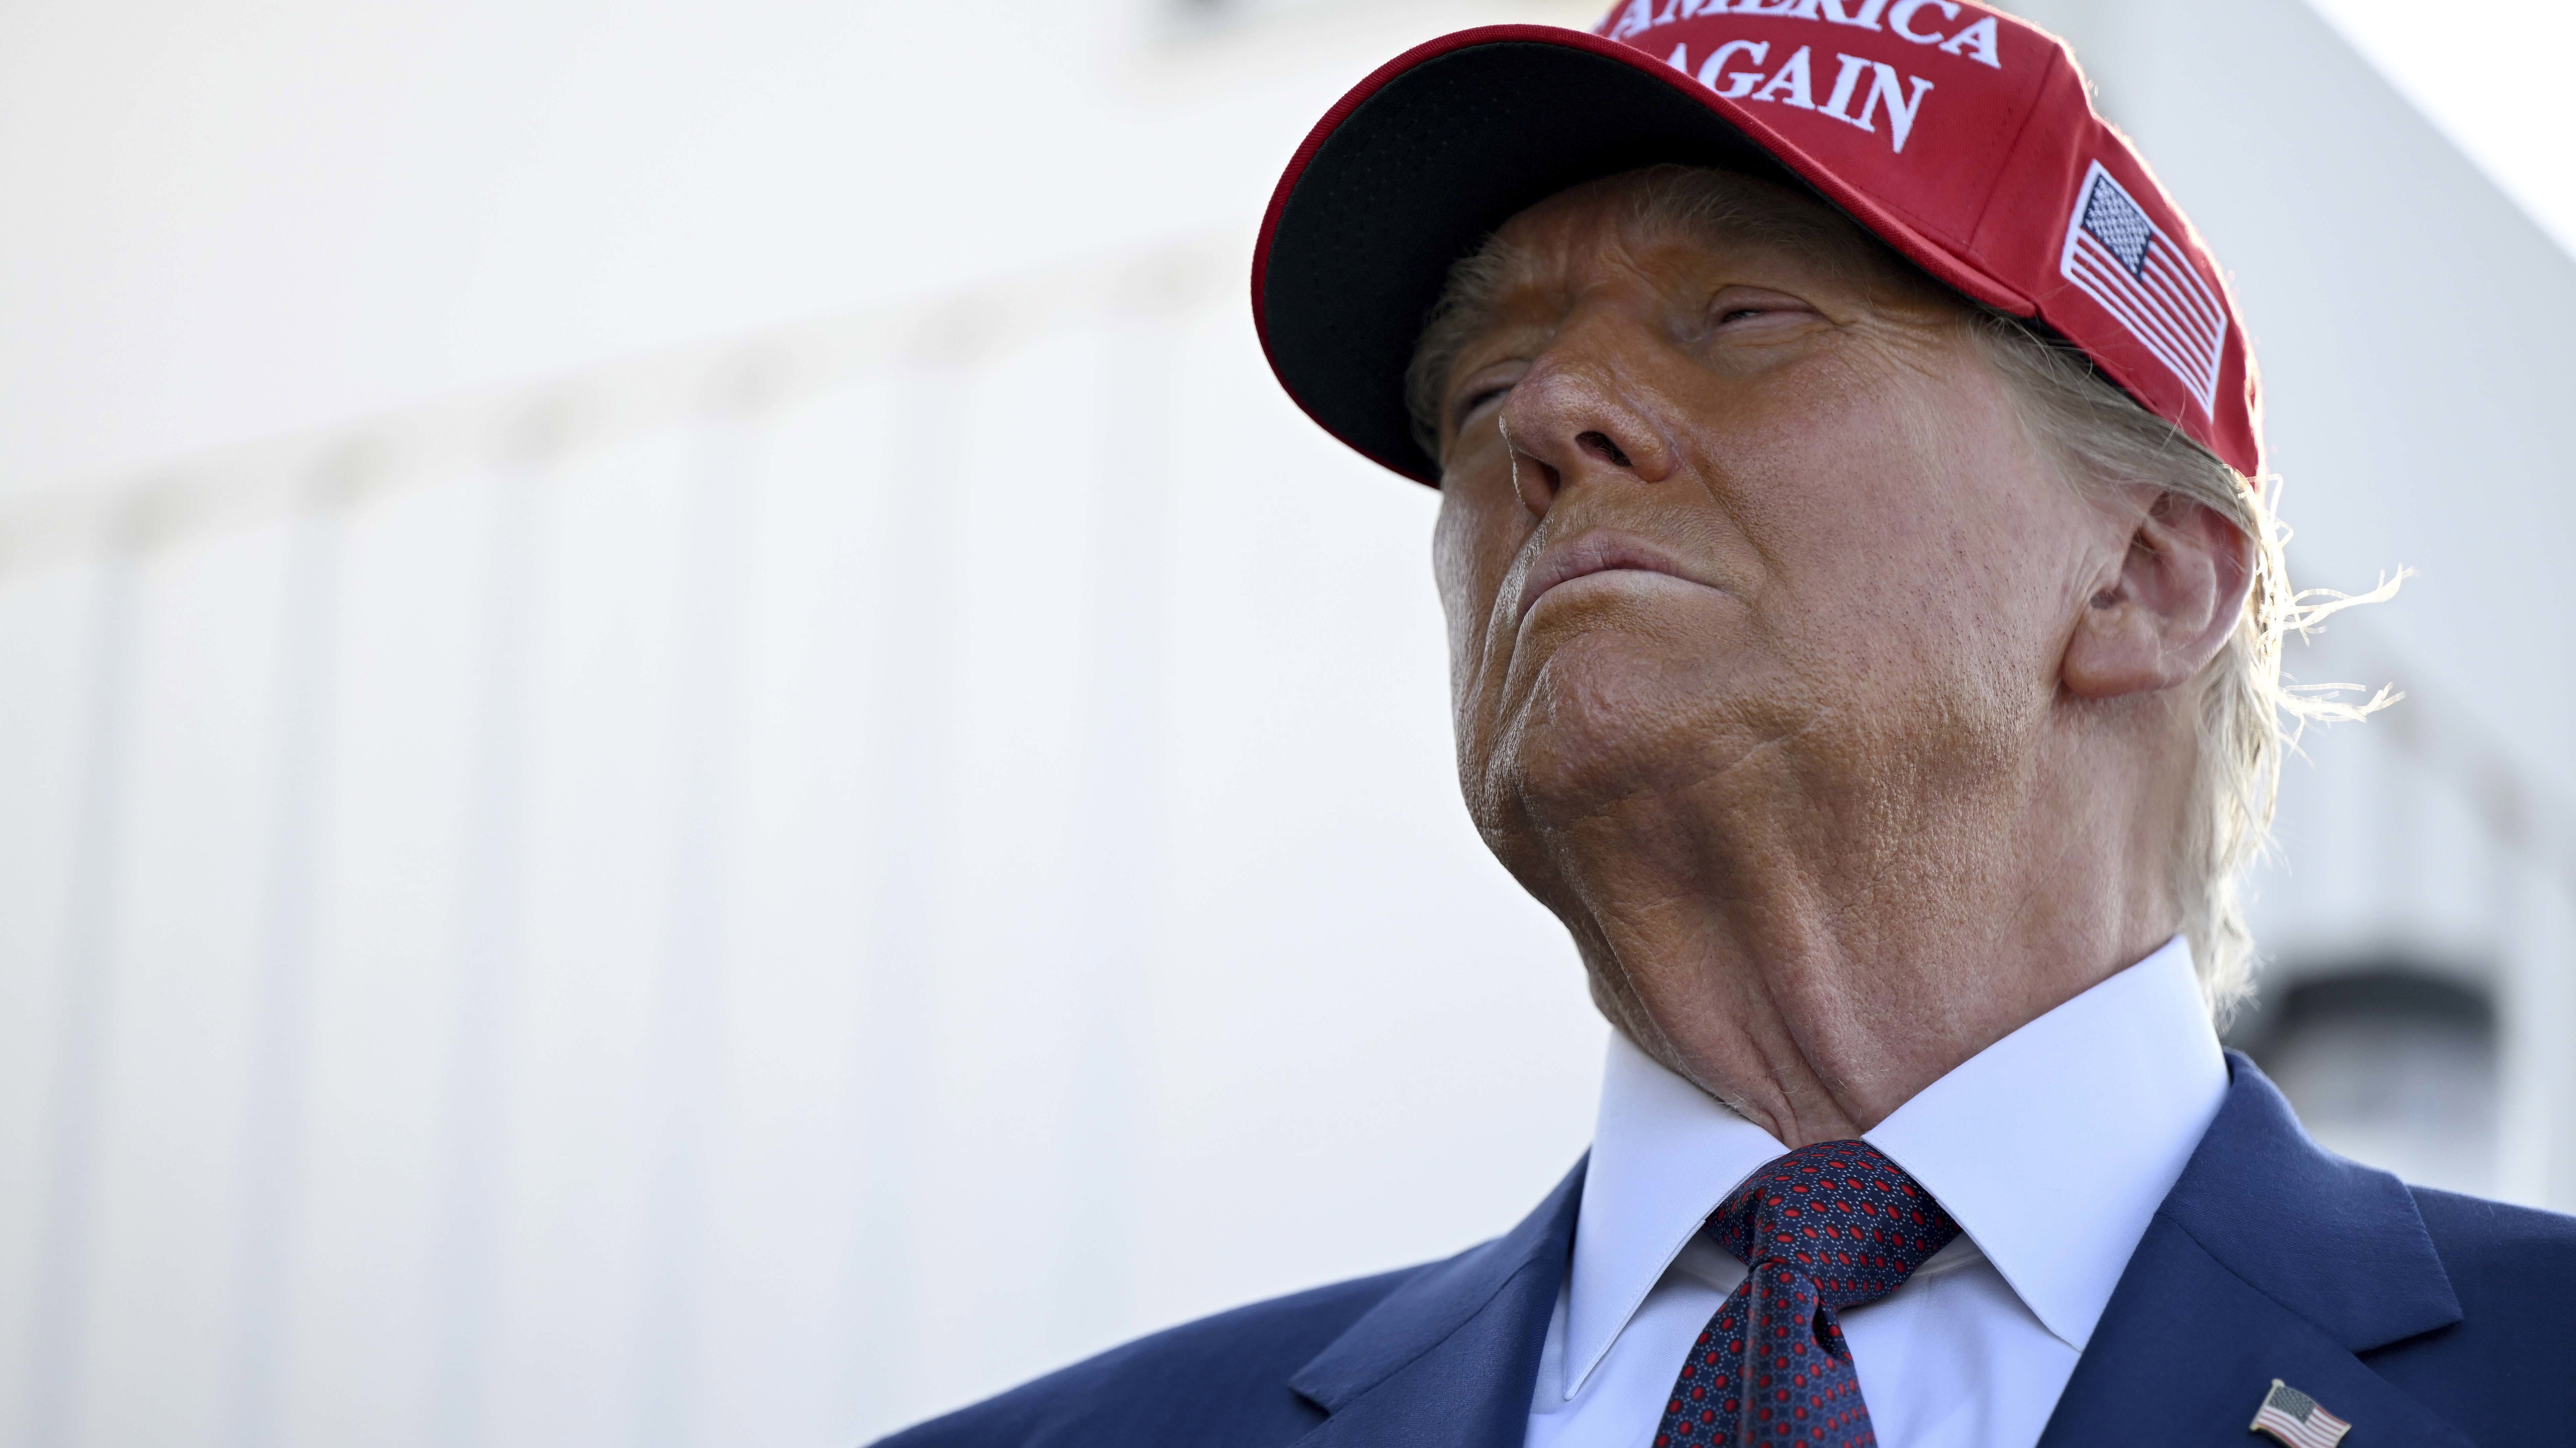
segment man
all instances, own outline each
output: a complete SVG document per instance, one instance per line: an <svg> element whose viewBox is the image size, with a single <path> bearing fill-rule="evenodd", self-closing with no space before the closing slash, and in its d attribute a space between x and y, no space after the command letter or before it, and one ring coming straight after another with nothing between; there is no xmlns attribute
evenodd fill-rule
<svg viewBox="0 0 2576 1448"><path fill-rule="evenodd" d="M2221 1054L2211 1020L2244 991L2250 953L2229 884L2260 838L2278 756L2278 643L2298 619L2262 496L2253 363L2215 263L2142 163L2092 112L2070 57L2044 33L1961 0L1634 0L1590 35L1529 26L1465 31L1398 58L1333 108L1280 182L1255 266L1255 313L1282 384L1327 430L1443 494L1433 558L1448 621L1461 786L1488 846L1568 926L1614 1036L1593 1152L1513 1233L1444 1262L1259 1304L1138 1342L892 1440L909 1448L956 1444L2022 1445L2238 1443L2257 1431L2305 1448L2576 1442L2576 1221L2408 1186L2318 1150L2250 1062Z"/></svg>

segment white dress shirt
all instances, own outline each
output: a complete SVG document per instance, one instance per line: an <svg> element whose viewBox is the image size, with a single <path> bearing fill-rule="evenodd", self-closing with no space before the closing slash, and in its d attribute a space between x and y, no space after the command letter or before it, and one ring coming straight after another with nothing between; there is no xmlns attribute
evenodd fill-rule
<svg viewBox="0 0 2576 1448"><path fill-rule="evenodd" d="M2228 1076L2184 943L2180 939L2022 1027L1936 1081L1864 1135L1946 1207L1964 1231L1886 1298L1839 1317L1878 1441L1888 1448L2026 1448L2037 1441L2134 1248L2220 1106ZM1569 1271L1544 1344L1529 1420L1528 1448L1637 1448L1650 1443L1687 1349L1747 1270L1699 1230L1733 1188L1786 1147L1644 1054L1613 1031Z"/></svg>

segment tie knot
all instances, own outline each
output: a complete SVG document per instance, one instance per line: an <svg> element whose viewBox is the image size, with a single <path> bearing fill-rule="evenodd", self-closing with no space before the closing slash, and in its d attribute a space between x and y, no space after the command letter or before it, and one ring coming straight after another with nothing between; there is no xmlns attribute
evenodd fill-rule
<svg viewBox="0 0 2576 1448"><path fill-rule="evenodd" d="M1824 1305L1838 1310L1874 1301L1892 1291L1926 1259L1960 1234L1959 1224L1906 1173L1866 1141L1844 1140L1804 1146L1762 1167L1721 1204L1706 1226L1715 1241L1752 1269L1776 1262L1813 1280Z"/></svg>

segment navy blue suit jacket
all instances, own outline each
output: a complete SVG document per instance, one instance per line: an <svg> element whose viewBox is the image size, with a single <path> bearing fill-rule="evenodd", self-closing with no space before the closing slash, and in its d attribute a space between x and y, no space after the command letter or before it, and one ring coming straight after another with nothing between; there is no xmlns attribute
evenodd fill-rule
<svg viewBox="0 0 2576 1448"><path fill-rule="evenodd" d="M2418 1187L2326 1153L2306 1136L2277 1090L2245 1058L2230 1053L2231 1084L2220 1113L2139 1243L2043 1435L2040 1448L2152 1448L2252 1444L2247 1426L2273 1378L2283 1379L2353 1425L2343 1448L2455 1448L2576 1443L2576 1219ZM1302 1448L1515 1448L1522 1443L1541 1345L1570 1255L1581 1165L1509 1234L1447 1260L1245 1307L1142 1339L884 1441L882 1448L1255 1448L1295 1444Z"/></svg>

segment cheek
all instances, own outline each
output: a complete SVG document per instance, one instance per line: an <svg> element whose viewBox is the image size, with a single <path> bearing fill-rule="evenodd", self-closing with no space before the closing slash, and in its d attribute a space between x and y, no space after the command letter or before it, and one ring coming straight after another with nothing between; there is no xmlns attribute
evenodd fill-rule
<svg viewBox="0 0 2576 1448"><path fill-rule="evenodd" d="M1469 525L1453 492L1444 491L1432 535L1431 563L1442 607L1454 623L1471 583Z"/></svg>
<svg viewBox="0 0 2576 1448"><path fill-rule="evenodd" d="M1445 492L1432 537L1432 565L1435 584L1445 618L1454 674L1467 641L1467 627L1475 619L1473 552L1469 526L1453 496Z"/></svg>
<svg viewBox="0 0 2576 1448"><path fill-rule="evenodd" d="M2045 647L2067 560L2081 554L2082 541L2069 535L2078 504L2023 443L2016 425L1971 387L1928 398L1890 389L1837 399L1833 415L1775 435L1766 453L1756 541L1772 562L1766 607L1783 636L1800 639L1815 665L1851 671L1856 683L1914 694L2028 670Z"/></svg>
<svg viewBox="0 0 2576 1448"><path fill-rule="evenodd" d="M1477 662L1490 587L1480 587L1475 522L1453 493L1445 491L1433 534L1432 563L1435 583L1445 619L1453 709L1463 709Z"/></svg>
<svg viewBox="0 0 2576 1448"><path fill-rule="evenodd" d="M1433 536L1433 566L1436 585L1447 621L1454 666L1464 667L1480 644L1496 595L1526 528L1515 528L1513 519L1526 514L1514 503L1507 509L1508 489L1500 499L1486 479L1447 476Z"/></svg>

